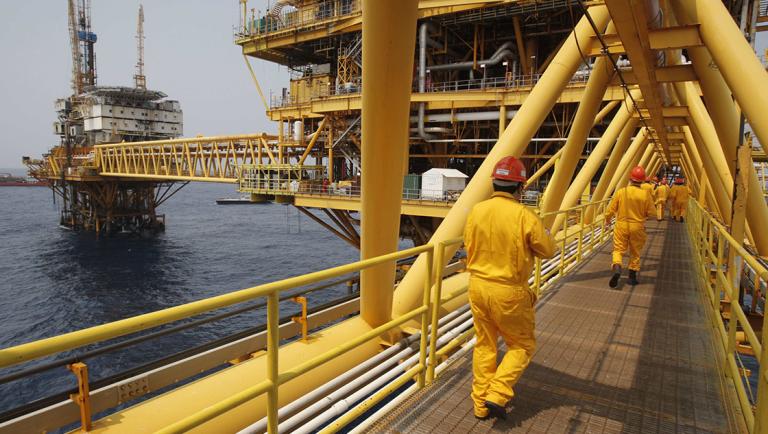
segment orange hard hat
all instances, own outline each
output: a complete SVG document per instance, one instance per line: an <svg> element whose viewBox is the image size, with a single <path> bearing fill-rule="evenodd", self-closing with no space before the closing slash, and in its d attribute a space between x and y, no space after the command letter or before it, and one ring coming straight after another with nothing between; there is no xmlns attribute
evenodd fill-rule
<svg viewBox="0 0 768 434"><path fill-rule="evenodd" d="M521 161L514 157L510 156L503 158L495 165L492 176L493 179L502 181L523 183L527 180L525 167Z"/></svg>
<svg viewBox="0 0 768 434"><path fill-rule="evenodd" d="M640 166L636 166L631 170L630 175L630 180L634 182L643 182L646 178L645 170Z"/></svg>
<svg viewBox="0 0 768 434"><path fill-rule="evenodd" d="M663 185L667 185L668 183L667 179L665 178L664 177L661 181L661 182Z"/></svg>

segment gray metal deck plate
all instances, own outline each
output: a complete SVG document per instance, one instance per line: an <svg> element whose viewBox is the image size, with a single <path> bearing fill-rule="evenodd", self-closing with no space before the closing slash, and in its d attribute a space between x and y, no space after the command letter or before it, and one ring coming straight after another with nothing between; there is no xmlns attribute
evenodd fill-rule
<svg viewBox="0 0 768 434"><path fill-rule="evenodd" d="M700 294L695 285L692 260L684 225L678 222L648 223L648 234L638 286L628 286L623 278L617 291L608 288L611 242L607 244L554 287L537 305L537 350L532 362L515 389L516 395L509 404L507 421L474 419L470 397L471 383L471 353L444 373L437 382L410 397L372 427L368 432L412 433L516 432L537 433L726 433L739 431L723 397L730 395L723 384L720 368L715 358L712 336Z"/></svg>

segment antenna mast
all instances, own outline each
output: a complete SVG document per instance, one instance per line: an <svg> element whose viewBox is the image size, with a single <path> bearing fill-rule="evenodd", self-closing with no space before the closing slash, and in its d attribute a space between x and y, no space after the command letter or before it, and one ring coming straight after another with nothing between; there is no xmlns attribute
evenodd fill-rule
<svg viewBox="0 0 768 434"><path fill-rule="evenodd" d="M137 34L137 55L136 74L134 75L135 87L139 89L146 89L146 78L144 74L144 35L143 26L144 20L143 5L140 4L138 13Z"/></svg>

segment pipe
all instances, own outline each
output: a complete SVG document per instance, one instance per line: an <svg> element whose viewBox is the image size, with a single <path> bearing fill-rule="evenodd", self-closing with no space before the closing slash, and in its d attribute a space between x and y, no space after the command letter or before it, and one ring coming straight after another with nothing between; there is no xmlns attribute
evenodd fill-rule
<svg viewBox="0 0 768 434"><path fill-rule="evenodd" d="M363 0L363 55L362 130L362 150L361 235L361 259L371 258L396 251L398 247L403 182L408 153L408 128L413 68L413 50L416 42L417 2L410 0ZM392 262L365 269L360 271L361 317L373 327L381 326L391 318L396 263Z"/></svg>
<svg viewBox="0 0 768 434"><path fill-rule="evenodd" d="M521 106L517 114L510 123L448 214L429 241L435 243L458 237L463 231L467 216L475 204L490 197L492 191L491 174L493 167L500 158L509 155L519 156L525 149L543 121L548 115L567 84L583 60L580 53L592 47L594 32L586 17L582 17L552 62ZM393 313L399 315L418 305L422 295L420 290L427 272L426 258L422 256L418 258L394 293ZM599 31L604 31L609 19L608 10L603 4L587 8ZM452 257L457 247L447 248L446 258Z"/></svg>
<svg viewBox="0 0 768 434"><path fill-rule="evenodd" d="M512 42L504 42L494 53L490 58L484 60L480 60L476 63L479 67L492 66L498 65L503 59L515 59L515 54L510 50L514 47ZM467 61L463 62L458 62L449 64L433 65L429 67L429 71L461 70L473 70L475 65L473 61Z"/></svg>
<svg viewBox="0 0 768 434"><path fill-rule="evenodd" d="M385 372L377 376L360 389L349 396L345 398L339 398L331 407L314 418L305 422L299 427L291 431L296 434L308 434L314 432L333 418L344 414L355 404L407 371L418 363L419 357L418 349L409 348L404 350L402 356L408 356L408 358ZM438 339L437 346L442 347L460 334L465 330L472 326L473 320L471 317L457 327L444 334ZM334 393L343 396L344 392L340 390ZM398 362L397 358L392 362Z"/></svg>
<svg viewBox="0 0 768 434"><path fill-rule="evenodd" d="M406 349L420 338L421 331L400 340L397 344L385 350L350 370L345 372L328 382L284 406L278 410L278 419L282 419L289 415L293 415L298 411L305 408L315 401L347 384L358 381L361 374L370 372L382 363L393 358L399 359L398 355L401 351ZM267 428L267 418L265 417L255 423L241 430L237 434L250 434L263 433ZM441 327L467 311L469 307L455 310L440 318L438 323ZM279 429L289 429L294 425L282 426L287 420L279 425Z"/></svg>
<svg viewBox="0 0 768 434"><path fill-rule="evenodd" d="M425 93L426 73L426 50L428 42L428 32L431 26L427 21L421 24L419 31L419 57L418 80L418 89L419 93ZM418 121L417 128L419 135L423 140L428 141L433 140L435 137L427 133L424 128L424 123L426 102L420 102L418 108Z"/></svg>
<svg viewBox="0 0 768 434"><path fill-rule="evenodd" d="M429 123L447 122L466 121L472 121L495 120L499 119L500 115L500 111L485 111L481 112L471 112L451 113L429 114L425 115L424 122ZM512 119L517 112L517 110L507 110L506 119ZM418 116L410 116L410 122L418 121Z"/></svg>

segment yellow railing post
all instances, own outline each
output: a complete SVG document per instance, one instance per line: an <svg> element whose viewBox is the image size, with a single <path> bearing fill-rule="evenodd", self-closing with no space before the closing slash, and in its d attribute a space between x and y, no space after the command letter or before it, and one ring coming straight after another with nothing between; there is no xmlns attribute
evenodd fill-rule
<svg viewBox="0 0 768 434"><path fill-rule="evenodd" d="M437 364L436 343L437 337L438 321L440 306L444 265L444 261L446 242L440 242L437 247L436 260L437 267L435 271L435 275L434 287L431 310L431 325L429 345L429 355L426 379L427 383L431 383L434 379L435 371Z"/></svg>
<svg viewBox="0 0 768 434"><path fill-rule="evenodd" d="M90 400L90 395L88 375L88 370L86 364L81 362L77 362L72 364L68 365L68 369L76 376L78 384L78 393L71 395L71 399L78 405L80 411L81 427L82 431L87 432L92 429L92 418Z"/></svg>
<svg viewBox="0 0 768 434"><path fill-rule="evenodd" d="M428 347L427 344L428 328L430 320L430 315L433 309L437 309L437 305L430 307L430 291L432 287L432 273L434 257L434 245L431 249L425 252L427 259L427 269L425 275L425 279L422 306L428 307L421 313L421 326L420 347L419 366L422 368L418 371L417 382L419 388L425 387L426 368L427 352ZM429 357L434 359L434 352ZM439 262L438 268L443 268Z"/></svg>
<svg viewBox="0 0 768 434"><path fill-rule="evenodd" d="M564 273L565 265L566 251L568 236L568 227L569 229L568 221L567 212L564 220L563 227L564 228L563 233L562 245L560 257L559 270L559 274L561 277Z"/></svg>
<svg viewBox="0 0 768 434"><path fill-rule="evenodd" d="M279 360L279 295L278 291L273 291L268 294L267 309L267 378L270 383L268 391L267 410L267 426L269 434L277 434L278 418Z"/></svg>
<svg viewBox="0 0 768 434"><path fill-rule="evenodd" d="M306 342L308 339L308 332L307 309L307 301L306 297L302 296L292 297L292 301L298 303L301 307L301 311L300 316L295 316L290 319L301 326L302 341Z"/></svg>
<svg viewBox="0 0 768 434"><path fill-rule="evenodd" d="M583 243L584 223L585 209L583 206L580 208L579 227L579 234L577 252L577 257L576 262L580 262L582 258L582 247Z"/></svg>
<svg viewBox="0 0 768 434"><path fill-rule="evenodd" d="M757 434L768 434L768 339L765 338L768 336L768 321L763 321L762 338L762 351L760 361L761 361L759 371L757 382L757 399L755 405L755 427L754 432Z"/></svg>

